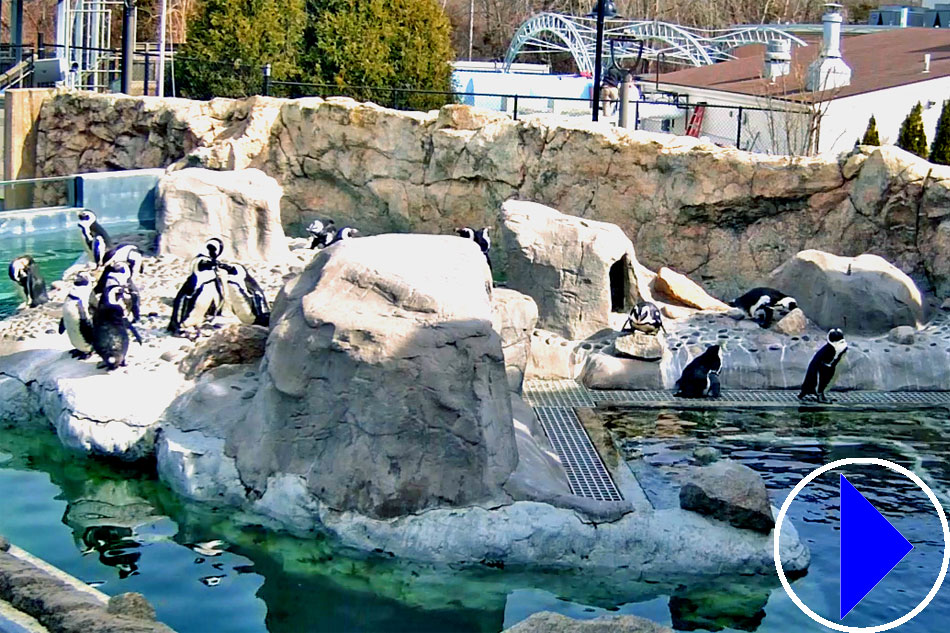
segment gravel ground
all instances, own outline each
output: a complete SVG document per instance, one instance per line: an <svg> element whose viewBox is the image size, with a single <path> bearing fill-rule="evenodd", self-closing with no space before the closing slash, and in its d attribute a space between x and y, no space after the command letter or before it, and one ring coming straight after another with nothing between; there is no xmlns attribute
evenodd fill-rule
<svg viewBox="0 0 950 633"><path fill-rule="evenodd" d="M143 274L135 279L140 295L141 320L136 326L146 347L167 347L169 342L160 340L173 338L165 330L170 320L174 298L190 271L190 260L169 256L156 256L152 247L155 241L155 232L141 231L136 233L116 236L117 241L139 244L145 255ZM63 279L48 284L49 303L33 309L21 305L16 313L0 321L0 339L7 341L21 341L58 333L58 321L62 315L62 303L68 293L76 273L82 270L94 271L90 263L78 263L64 272ZM286 280L301 270L312 258L315 252L306 248L307 239L290 239L291 256L285 263L246 263L249 272L260 284L271 303ZM214 329L237 321L235 317L226 313L205 329ZM133 342L130 352L130 362L135 355L136 346ZM68 338L62 334L64 345L69 349ZM232 261L223 256L222 261Z"/></svg>

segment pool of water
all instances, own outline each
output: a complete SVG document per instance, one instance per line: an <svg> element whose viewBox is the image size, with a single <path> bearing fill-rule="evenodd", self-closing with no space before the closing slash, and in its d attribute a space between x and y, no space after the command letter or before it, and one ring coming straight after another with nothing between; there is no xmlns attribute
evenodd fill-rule
<svg viewBox="0 0 950 633"><path fill-rule="evenodd" d="M17 544L109 594L139 590L153 602L161 619L180 632L419 631L499 631L538 611L551 610L582 619L613 613L641 615L684 631L824 631L794 607L774 577L727 577L695 583L687 579L632 580L629 570L610 574L551 572L477 566L441 566L407 563L380 553L353 552L320 533L301 539L263 525L261 519L205 504L182 502L146 471L66 451L48 429L4 429L0 421L0 532ZM675 503L675 478L696 447L710 445L762 472L777 506L799 479L820 464L849 455L873 455L894 460L923 474L945 495L950 479L945 457L950 437L944 417L922 412L912 415L822 415L729 413L604 413L612 435L659 506ZM848 472L849 477L915 545L915 551L844 622L854 626L900 616L930 585L939 565L940 535L926 515L922 496L899 480L889 480L878 472ZM813 550L813 569L793 584L805 602L824 615L832 615L837 597L837 479L829 479L809 488L792 505L791 517ZM917 619L900 630L931 631L950 617L945 590Z"/></svg>
<svg viewBox="0 0 950 633"><path fill-rule="evenodd" d="M19 287L10 280L7 270L10 262L15 257L26 254L31 255L37 263L48 287L51 282L61 279L63 272L72 265L84 251L81 236L78 228L74 227L69 229L14 235L5 235L0 238L0 264L2 268L3 281L0 285L0 318L10 314L23 302L23 294ZM137 221L107 224L106 229L113 235L135 231L139 226Z"/></svg>

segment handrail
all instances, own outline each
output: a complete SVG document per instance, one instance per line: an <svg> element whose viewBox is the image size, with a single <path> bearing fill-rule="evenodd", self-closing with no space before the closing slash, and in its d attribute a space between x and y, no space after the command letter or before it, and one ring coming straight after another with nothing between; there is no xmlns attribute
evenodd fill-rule
<svg viewBox="0 0 950 633"><path fill-rule="evenodd" d="M75 175L68 175L66 176L55 176L49 177L29 178L9 180L0 180L0 187L21 184L27 184L43 182L74 180L77 176Z"/></svg>

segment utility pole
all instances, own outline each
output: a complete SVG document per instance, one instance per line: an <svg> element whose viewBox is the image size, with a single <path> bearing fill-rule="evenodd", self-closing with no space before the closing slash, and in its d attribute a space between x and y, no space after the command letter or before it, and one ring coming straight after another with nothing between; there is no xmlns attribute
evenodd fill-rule
<svg viewBox="0 0 950 633"><path fill-rule="evenodd" d="M157 81L156 90L156 95L160 97L164 97L165 75L165 52L166 28L167 0L162 0L159 4L158 37L159 55L159 59L156 77Z"/></svg>
<svg viewBox="0 0 950 633"><path fill-rule="evenodd" d="M468 47L468 60L471 61L473 53L473 41L474 19L474 6L475 0L470 0L469 30Z"/></svg>
<svg viewBox="0 0 950 633"><path fill-rule="evenodd" d="M124 0L123 13L123 41L121 67L121 91L129 96L131 92L133 69L133 59L135 40L135 31L136 13L135 0Z"/></svg>
<svg viewBox="0 0 950 633"><path fill-rule="evenodd" d="M598 0L596 12L596 29L595 58L593 82L593 102L592 121L597 122L599 119L602 64L603 46L603 41L605 22L605 0Z"/></svg>

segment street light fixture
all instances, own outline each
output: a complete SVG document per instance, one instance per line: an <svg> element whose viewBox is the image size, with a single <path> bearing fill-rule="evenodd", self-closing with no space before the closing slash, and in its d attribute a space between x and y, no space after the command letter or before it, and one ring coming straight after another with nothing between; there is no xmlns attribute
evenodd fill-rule
<svg viewBox="0 0 950 633"><path fill-rule="evenodd" d="M592 121L597 122L599 119L602 63L603 49L604 23L606 18L613 18L617 16L617 12L615 4L612 0L598 0L596 10L588 15L588 17L596 17L597 22L596 35L594 72L592 92L593 92L592 99L593 108L592 113Z"/></svg>

